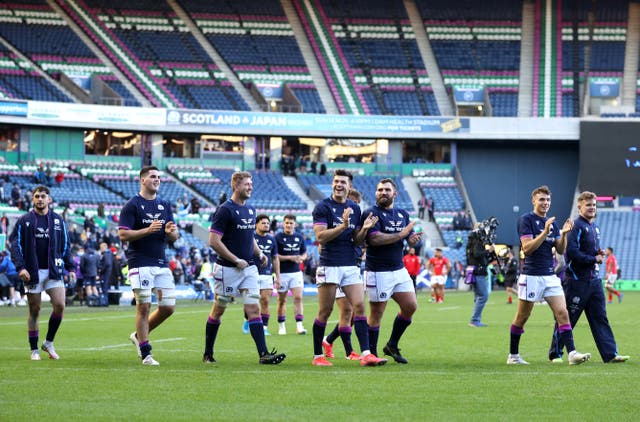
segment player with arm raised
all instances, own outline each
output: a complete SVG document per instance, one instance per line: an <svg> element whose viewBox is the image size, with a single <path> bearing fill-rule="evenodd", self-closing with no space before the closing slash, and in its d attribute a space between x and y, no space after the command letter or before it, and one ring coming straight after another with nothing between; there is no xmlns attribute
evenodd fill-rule
<svg viewBox="0 0 640 422"><path fill-rule="evenodd" d="M367 320L364 299L364 291L354 252L354 244L361 244L367 231L377 220L370 215L365 219L362 228L359 227L361 214L359 206L347 198L353 177L347 170L335 170L332 182L332 195L318 203L313 212L314 229L316 238L321 245L320 263L316 275L319 305L318 314L313 325L313 337L314 357L312 362L313 366L333 366L323 355L322 343L327 322L332 311L338 285L343 290L354 311L354 325L360 346L362 358L360 362L362 366L375 366L384 364L388 360L379 358L370 352Z"/></svg>
<svg viewBox="0 0 640 422"><path fill-rule="evenodd" d="M525 256L523 270L518 280L518 305L516 314L510 328L510 353L507 360L507 364L529 364L519 355L519 345L521 336L524 332L524 326L530 315L535 303L544 299L549 305L558 324L558 335L569 352L569 363L573 365L584 363L592 356L588 353L583 354L575 350L572 328L566 306L564 293L560 280L554 272L553 246L560 255L565 252L567 241L567 234L573 227L572 220L565 220L561 230L555 222L555 217L547 217L551 202L551 192L547 186L541 186L533 190L532 195L533 211L521 216L518 222L518 232L521 242L521 247Z"/></svg>

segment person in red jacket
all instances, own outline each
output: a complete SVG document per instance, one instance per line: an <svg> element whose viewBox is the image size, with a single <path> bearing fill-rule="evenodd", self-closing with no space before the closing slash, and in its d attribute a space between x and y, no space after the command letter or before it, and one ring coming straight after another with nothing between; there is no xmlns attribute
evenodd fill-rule
<svg viewBox="0 0 640 422"><path fill-rule="evenodd" d="M408 253L403 257L403 261L404 265L408 272L413 282L414 288L416 288L416 276L420 273L421 269L421 261L419 257L415 253L415 248L409 248Z"/></svg>

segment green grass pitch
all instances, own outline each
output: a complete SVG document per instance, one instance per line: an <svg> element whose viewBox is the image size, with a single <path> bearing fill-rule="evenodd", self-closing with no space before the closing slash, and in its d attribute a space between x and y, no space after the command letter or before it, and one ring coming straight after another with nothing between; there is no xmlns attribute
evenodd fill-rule
<svg viewBox="0 0 640 422"><path fill-rule="evenodd" d="M411 363L402 366L392 361L385 366L361 368L358 363L343 359L340 339L335 345L334 367L313 367L311 325L317 309L316 297L305 297L306 336L296 336L292 304L288 304L288 336L267 336L267 345L287 354L287 359L279 366L260 366L251 337L241 333L242 305L232 304L224 316L216 347L217 365L201 364L205 323L211 303L179 302L176 313L151 335L154 357L162 364L158 367L143 367L127 337L134 329L134 307L84 308L68 307L55 343L60 359L30 362L26 332L26 308L0 308L0 421L33 420L63 421L90 418L94 420L311 420L315 421L372 420L637 420L640 386L639 321L640 293L628 292L621 304L608 305L608 314L621 353L633 356L625 364L604 364L599 357L584 315L574 333L578 350L592 352L592 361L580 366L552 365L546 359L552 327L552 314L546 305L536 306L521 341L521 355L531 363L527 366L506 366L510 324L516 305L507 305L504 291L493 291L485 310L483 321L490 326L483 328L467 327L473 301L471 293L447 293L444 304L428 304L428 293L419 293L419 309L399 346ZM380 334L380 351L388 337L397 306L390 302ZM51 306L45 305L41 314L40 335L43 340ZM272 299L271 333L276 333L275 303ZM336 323L335 309L329 325ZM354 332L353 344L358 349Z"/></svg>

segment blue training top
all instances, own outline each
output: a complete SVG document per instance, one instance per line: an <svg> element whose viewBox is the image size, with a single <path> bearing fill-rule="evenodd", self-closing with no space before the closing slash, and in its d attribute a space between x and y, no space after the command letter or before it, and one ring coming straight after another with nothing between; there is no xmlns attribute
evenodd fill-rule
<svg viewBox="0 0 640 422"><path fill-rule="evenodd" d="M272 266L274 258L278 256L278 249L277 244L273 236L269 234L262 236L255 232L254 233L254 238L255 238L259 248L265 255L268 259L267 265L263 266L258 263L258 270L260 275L271 275L273 271Z"/></svg>
<svg viewBox="0 0 640 422"><path fill-rule="evenodd" d="M315 207L312 214L314 226L319 225L326 226L328 230L334 228L342 224L342 217L343 213L346 208L351 208L353 211L349 218L349 223L348 228L344 230L334 239L322 245L320 257L320 266L356 266L353 238L354 232L360 228L361 211L359 206L354 202L348 199L343 203L336 202L332 197L328 197L319 202Z"/></svg>
<svg viewBox="0 0 640 422"><path fill-rule="evenodd" d="M301 255L306 252L306 248L303 237L299 233L290 234L286 234L283 232L278 232L275 237L277 244L278 252L280 256L292 256ZM280 273L293 273L301 271L298 263L291 261L286 261L280 260Z"/></svg>
<svg viewBox="0 0 640 422"><path fill-rule="evenodd" d="M137 230L145 228L151 225L154 220L159 220L163 225L162 229L156 232L137 240L129 242L129 246L126 253L129 268L137 268L146 266L167 267L168 265L165 254L166 244L166 234L164 230L167 222L174 222L171 206L168 201L157 198L152 200L148 200L137 194L129 200L121 210L119 222L119 228L130 230Z"/></svg>
<svg viewBox="0 0 640 422"><path fill-rule="evenodd" d="M255 264L254 257L254 239L256 211L251 205L239 205L229 199L217 209L213 219L210 231L221 235L222 243L237 257L246 261L251 265ZM218 254L216 261L219 264L225 266L235 266L236 264L223 258Z"/></svg>
<svg viewBox="0 0 640 422"><path fill-rule="evenodd" d="M587 281L599 277L598 269L595 257L600 249L600 229L596 224L591 223L581 216L574 220L574 228L568 233L566 254L567 256L567 274L571 276L574 280L582 280Z"/></svg>
<svg viewBox="0 0 640 422"><path fill-rule="evenodd" d="M554 262L552 250L557 239L560 238L560 231L554 220L551 226L550 231L547 237L540 246L530 255L525 256L522 274L539 276L554 275ZM520 239L527 238L534 238L544 231L545 222L547 221L547 217L541 217L532 212L530 212L521 216L518 221L518 234Z"/></svg>
<svg viewBox="0 0 640 422"><path fill-rule="evenodd" d="M380 246L367 245L365 269L369 271L377 272L398 270L404 267L403 258L404 240L402 239L393 243ZM400 232L411 222L408 214L405 210L393 208L383 209L377 205L364 211L362 215L362 221L371 213L378 218L377 222L369 231L366 238L369 239L377 233L392 234Z"/></svg>

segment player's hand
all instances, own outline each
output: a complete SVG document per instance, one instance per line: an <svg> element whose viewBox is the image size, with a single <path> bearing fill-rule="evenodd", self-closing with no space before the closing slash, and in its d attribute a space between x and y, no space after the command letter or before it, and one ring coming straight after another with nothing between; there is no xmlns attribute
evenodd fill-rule
<svg viewBox="0 0 640 422"><path fill-rule="evenodd" d="M168 236L177 232L177 226L174 222L170 221L166 223L165 228L165 232Z"/></svg>
<svg viewBox="0 0 640 422"><path fill-rule="evenodd" d="M243 270L249 266L247 261L242 259L237 259L235 262L237 268L241 270Z"/></svg>
<svg viewBox="0 0 640 422"><path fill-rule="evenodd" d="M408 238L408 242L411 246L415 246L420 240L422 236L422 233L414 233Z"/></svg>
<svg viewBox="0 0 640 422"><path fill-rule="evenodd" d="M281 284L280 282L280 278L277 276L276 275L274 282L274 283L276 290L280 288Z"/></svg>
<svg viewBox="0 0 640 422"><path fill-rule="evenodd" d="M561 232L563 234L565 234L572 230L574 225L573 221L569 219L567 219L564 223Z"/></svg>
<svg viewBox="0 0 640 422"><path fill-rule="evenodd" d="M373 213L369 213L369 214L365 220L364 220L362 228L363 229L367 230L371 228L376 224L378 220L378 216L373 216Z"/></svg>
<svg viewBox="0 0 640 422"><path fill-rule="evenodd" d="M261 265L262 266L264 267L265 266L268 264L268 257L263 253L261 253L259 257Z"/></svg>
<svg viewBox="0 0 640 422"><path fill-rule="evenodd" d="M544 228L544 233L549 235L552 225L556 218L555 217L551 217L546 220Z"/></svg>
<svg viewBox="0 0 640 422"><path fill-rule="evenodd" d="M400 234L402 238L406 238L411 232L412 231L415 224L415 221L411 221L406 225L400 233Z"/></svg>
<svg viewBox="0 0 640 422"><path fill-rule="evenodd" d="M353 212L353 209L349 207L344 209L342 217L343 222L342 224L346 230L349 226L349 222L350 216Z"/></svg>
<svg viewBox="0 0 640 422"><path fill-rule="evenodd" d="M160 231L162 228L162 222L161 222L158 220L154 220L147 228L148 233L154 233Z"/></svg>
<svg viewBox="0 0 640 422"><path fill-rule="evenodd" d="M19 273L18 275L21 280L25 283L28 283L30 280L30 276L29 272L25 269L22 269Z"/></svg>

